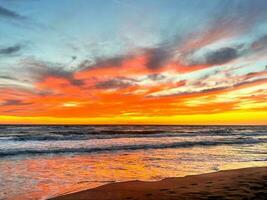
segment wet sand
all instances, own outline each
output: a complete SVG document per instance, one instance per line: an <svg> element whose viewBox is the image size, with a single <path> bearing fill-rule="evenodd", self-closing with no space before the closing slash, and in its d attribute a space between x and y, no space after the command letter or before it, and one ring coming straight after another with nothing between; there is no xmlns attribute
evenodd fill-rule
<svg viewBox="0 0 267 200"><path fill-rule="evenodd" d="M260 200L267 199L267 167L256 167L254 168L248 168L232 170L221 171L213 173L173 178L167 178L160 181L150 182L136 181L132 181L117 183L113 183L101 186L96 188L52 198L51 200L191 200L195 199L222 200Z"/></svg>

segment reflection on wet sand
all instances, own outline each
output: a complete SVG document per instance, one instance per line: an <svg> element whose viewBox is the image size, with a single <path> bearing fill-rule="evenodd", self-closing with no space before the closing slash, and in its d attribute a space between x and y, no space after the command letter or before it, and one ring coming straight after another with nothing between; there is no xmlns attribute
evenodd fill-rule
<svg viewBox="0 0 267 200"><path fill-rule="evenodd" d="M263 166L267 163L259 161L263 155L248 155L246 158L243 153L237 153L243 149L233 147L229 147L217 146L219 147L200 148L202 147L173 149L120 152L91 154L55 155L48 155L40 157L34 156L31 157L9 158L0 161L0 168L1 188L5 188L1 192L1 196L7 196L11 199L34 199L50 197L95 187L106 183L131 180L159 180L166 177L178 177L193 174L198 174L220 170L253 166ZM251 160L251 158L258 159L258 162ZM253 145L253 149L258 148Z"/></svg>

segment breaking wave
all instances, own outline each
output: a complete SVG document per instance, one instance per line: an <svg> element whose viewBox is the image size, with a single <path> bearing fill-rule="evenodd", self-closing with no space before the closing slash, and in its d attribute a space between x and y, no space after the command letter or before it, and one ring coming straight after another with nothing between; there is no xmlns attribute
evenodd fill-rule
<svg viewBox="0 0 267 200"><path fill-rule="evenodd" d="M0 152L0 156L9 156L29 154L31 155L38 154L53 154L76 153L89 153L109 151L110 152L114 151L133 150L139 150L156 149L179 148L188 148L196 146L207 146L230 145L239 145L267 143L267 139L262 139L242 138L237 138L233 140L222 140L206 141L180 142L176 142L156 144L143 144L133 145L135 144L127 145L119 145L115 146L113 145L105 147L90 147L72 148L68 148L42 149L7 149L3 151Z"/></svg>

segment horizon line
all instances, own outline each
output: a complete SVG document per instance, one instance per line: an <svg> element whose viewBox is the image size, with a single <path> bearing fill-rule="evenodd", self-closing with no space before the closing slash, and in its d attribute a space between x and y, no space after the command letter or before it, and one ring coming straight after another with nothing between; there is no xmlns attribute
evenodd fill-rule
<svg viewBox="0 0 267 200"><path fill-rule="evenodd" d="M68 124L60 123L6 123L4 124L0 123L0 126L18 126L22 125L27 126L267 126L267 124L130 124L132 123L126 124L114 124L116 123L112 124L84 124L66 123Z"/></svg>

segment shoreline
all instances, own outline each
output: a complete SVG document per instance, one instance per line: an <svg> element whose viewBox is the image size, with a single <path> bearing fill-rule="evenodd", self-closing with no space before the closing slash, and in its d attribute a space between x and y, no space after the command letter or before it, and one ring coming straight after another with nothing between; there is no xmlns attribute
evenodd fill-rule
<svg viewBox="0 0 267 200"><path fill-rule="evenodd" d="M125 200L151 200L184 199L188 200L193 199L206 199L221 200L226 199L233 200L258 199L256 200L266 199L267 193L267 167L252 167L250 168L245 168L215 172L197 175L193 175L182 177L165 178L165 179L158 181L153 181L149 182L145 181L132 181L113 183L108 184L94 188L60 196L48 198L51 200Z"/></svg>

